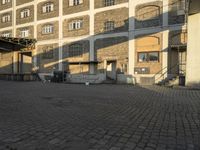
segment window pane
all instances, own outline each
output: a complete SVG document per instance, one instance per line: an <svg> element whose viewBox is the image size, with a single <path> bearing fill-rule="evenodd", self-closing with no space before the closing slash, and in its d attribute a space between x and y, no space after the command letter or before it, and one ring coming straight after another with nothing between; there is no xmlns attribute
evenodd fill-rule
<svg viewBox="0 0 200 150"><path fill-rule="evenodd" d="M139 53L139 62L146 62L147 60L147 53Z"/></svg>
<svg viewBox="0 0 200 150"><path fill-rule="evenodd" d="M105 0L104 6L105 5L106 6L110 6L115 5L115 0Z"/></svg>
<svg viewBox="0 0 200 150"><path fill-rule="evenodd" d="M149 61L159 61L159 53L157 52L153 52L149 53Z"/></svg>
<svg viewBox="0 0 200 150"><path fill-rule="evenodd" d="M104 30L107 31L113 31L115 28L115 22L113 21L107 21L106 23L105 21Z"/></svg>
<svg viewBox="0 0 200 150"><path fill-rule="evenodd" d="M83 45L81 44L72 44L74 45L70 45L69 48L69 57L81 57L83 53Z"/></svg>

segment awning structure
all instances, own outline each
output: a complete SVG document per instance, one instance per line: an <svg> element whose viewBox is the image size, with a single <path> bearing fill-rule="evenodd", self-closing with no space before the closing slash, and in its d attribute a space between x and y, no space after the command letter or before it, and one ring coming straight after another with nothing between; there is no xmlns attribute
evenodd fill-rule
<svg viewBox="0 0 200 150"><path fill-rule="evenodd" d="M173 44L172 43L171 48L186 48L188 46L185 44Z"/></svg>
<svg viewBox="0 0 200 150"><path fill-rule="evenodd" d="M33 49L35 46L36 40L34 39L17 38L9 37L0 37L0 50L3 51L8 51L6 52L13 51L17 51L25 49L27 50L28 49Z"/></svg>
<svg viewBox="0 0 200 150"><path fill-rule="evenodd" d="M186 51L187 47L187 44L173 44L171 45L170 45L172 50L179 51Z"/></svg>

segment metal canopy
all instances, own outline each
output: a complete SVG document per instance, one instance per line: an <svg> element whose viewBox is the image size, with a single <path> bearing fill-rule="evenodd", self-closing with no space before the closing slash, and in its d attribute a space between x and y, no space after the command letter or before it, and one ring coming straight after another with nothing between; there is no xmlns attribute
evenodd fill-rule
<svg viewBox="0 0 200 150"><path fill-rule="evenodd" d="M36 40L34 39L17 38L9 37L0 37L0 50L7 51L17 51L21 50L25 48L29 48L33 49L34 45L35 47Z"/></svg>

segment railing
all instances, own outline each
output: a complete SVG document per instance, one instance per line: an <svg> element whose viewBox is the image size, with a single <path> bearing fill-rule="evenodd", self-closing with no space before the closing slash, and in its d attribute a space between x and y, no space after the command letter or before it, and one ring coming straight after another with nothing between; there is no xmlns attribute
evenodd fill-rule
<svg viewBox="0 0 200 150"><path fill-rule="evenodd" d="M175 75L178 76L180 75L185 76L186 73L185 70L181 69L182 67L179 66L184 66L187 64L183 63L178 63L174 65L170 67L171 68L166 67L162 69L154 75L155 80L155 84L158 80L159 81L165 80L168 76L168 74L172 72L172 70L177 68ZM165 70L167 71L164 71Z"/></svg>

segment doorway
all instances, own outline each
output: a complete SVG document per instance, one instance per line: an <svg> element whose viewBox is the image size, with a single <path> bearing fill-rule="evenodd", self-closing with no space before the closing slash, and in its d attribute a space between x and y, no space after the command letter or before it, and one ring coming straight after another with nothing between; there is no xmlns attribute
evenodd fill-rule
<svg viewBox="0 0 200 150"><path fill-rule="evenodd" d="M107 79L116 80L116 74L117 76L116 71L116 60L110 60L112 61L107 61L106 71L106 75Z"/></svg>
<svg viewBox="0 0 200 150"><path fill-rule="evenodd" d="M31 73L32 71L32 66L33 68L32 61L33 63L32 58L32 52L22 52L17 55L19 55L18 58L18 73Z"/></svg>
<svg viewBox="0 0 200 150"><path fill-rule="evenodd" d="M169 74L182 75L184 75L186 71L186 59L187 55L186 48L184 47L180 48L182 47L177 47L175 48L171 48L170 57Z"/></svg>

